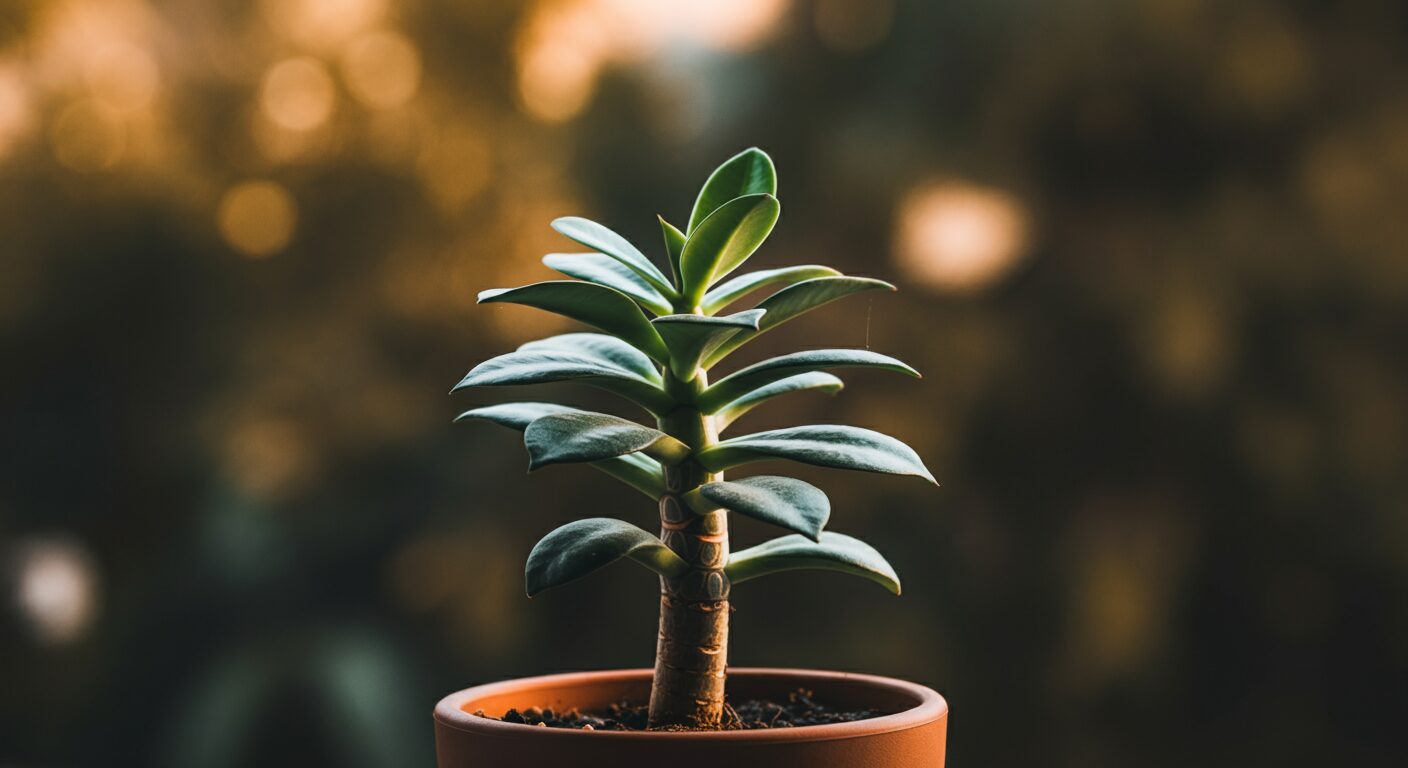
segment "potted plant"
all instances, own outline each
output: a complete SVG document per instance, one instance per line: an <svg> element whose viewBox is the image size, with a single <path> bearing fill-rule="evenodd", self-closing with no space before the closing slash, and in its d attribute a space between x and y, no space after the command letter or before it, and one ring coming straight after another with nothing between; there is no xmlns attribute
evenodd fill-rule
<svg viewBox="0 0 1408 768"><path fill-rule="evenodd" d="M588 463L650 498L659 509L659 536L622 520L600 517L574 521L547 534L527 556L527 595L569 583L621 558L631 559L660 577L660 620L654 669L545 676L471 688L444 698L434 711L440 768L582 765L629 766L662 759L672 766L863 766L871 768L942 766L947 709L939 695L921 686L886 678L810 671L729 669L726 663L731 590L738 584L782 570L832 569L873 580L898 595L901 586L891 566L869 544L825 529L831 508L824 492L798 479L767 474L726 480L723 473L753 461L786 459L820 466L933 478L914 451L893 437L853 426L804 426L724 437L740 416L784 394L809 390L836 393L843 384L829 369L868 367L919 376L902 361L868 350L821 348L758 361L710 383L708 372L730 354L767 331L831 301L864 291L895 290L887 283L809 264L731 276L765 241L779 216L775 168L766 153L751 148L728 160L708 177L683 231L660 218L669 275L625 239L599 224L574 216L553 221L554 229L594 252L546 255L544 264L572 279L481 292L479 303L513 303L551 311L595 327L603 333L570 333L535 341L475 366L454 389L575 381L607 390L646 412L654 425L552 403L519 402L474 408L457 419L488 421L522 431L532 470L560 463ZM749 549L730 551L728 513L751 517L793 532ZM749 310L735 311L738 301L763 288L780 288Z"/></svg>

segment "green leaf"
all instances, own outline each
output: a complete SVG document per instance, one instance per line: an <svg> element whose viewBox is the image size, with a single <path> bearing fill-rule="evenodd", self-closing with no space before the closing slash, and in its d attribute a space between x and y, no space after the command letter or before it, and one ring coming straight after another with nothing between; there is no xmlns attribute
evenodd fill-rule
<svg viewBox="0 0 1408 768"><path fill-rule="evenodd" d="M652 323L670 351L670 366L674 376L682 381L692 381L695 377L701 359L727 339L742 331L755 330L764 313L760 310L748 310L737 314L721 317L712 317L690 314L672 315L656 318Z"/></svg>
<svg viewBox="0 0 1408 768"><path fill-rule="evenodd" d="M655 383L643 377L619 367L605 363L601 359L552 349L536 349L510 353L493 358L476 366L452 389L452 393L469 387L525 385L569 381L581 381L625 397L657 415L668 413L677 403Z"/></svg>
<svg viewBox="0 0 1408 768"><path fill-rule="evenodd" d="M681 294L691 307L699 304L710 286L740 266L766 240L778 218L781 209L776 198L768 194L741 196L722 205L691 231L681 255Z"/></svg>
<svg viewBox="0 0 1408 768"><path fill-rule="evenodd" d="M922 477L932 483L937 483L914 451L899 440L875 431L856 427L835 425L811 425L773 430L732 438L719 442L697 454L697 461L712 473L751 462L772 459L787 459L818 466Z"/></svg>
<svg viewBox="0 0 1408 768"><path fill-rule="evenodd" d="M612 415L582 411L551 414L535 419L525 428L524 441L530 456L530 470L557 463L591 462L638 452L642 452L664 464L676 464L690 456L690 447L658 430Z"/></svg>
<svg viewBox="0 0 1408 768"><path fill-rule="evenodd" d="M792 478L773 476L755 476L738 480L707 483L685 495L686 500L695 512L703 514L719 507L803 534L814 540L818 540L830 514L830 503L824 492L808 483Z"/></svg>
<svg viewBox="0 0 1408 768"><path fill-rule="evenodd" d="M590 462L591 466L631 486L653 500L658 500L666 491L663 470L659 462L643 454L635 453L598 461Z"/></svg>
<svg viewBox="0 0 1408 768"><path fill-rule="evenodd" d="M713 413L754 390L796 374L837 367L869 367L895 371L918 377L918 372L902 362L888 356L866 350L840 349L828 349L799 352L768 359L741 369L706 388L696 399L697 406L705 413Z"/></svg>
<svg viewBox="0 0 1408 768"><path fill-rule="evenodd" d="M829 267L818 265L802 265L797 266L751 272L733 278L707 292L702 302L701 307L705 314L713 314L727 305L760 288L780 283L791 284L818 277L841 276L840 272Z"/></svg>
<svg viewBox="0 0 1408 768"><path fill-rule="evenodd" d="M843 382L836 376L822 372L809 372L788 377L753 390L720 408L714 415L716 427L721 432L751 409L770 399L792 392L815 389L833 395L843 388Z"/></svg>
<svg viewBox="0 0 1408 768"><path fill-rule="evenodd" d="M876 582L898 596L901 591L900 581L891 565L871 546L853 537L831 532L823 532L818 543L800 535L792 535L772 540L732 555L725 571L731 583L740 583L756 577L789 570L806 569L832 570L859 576Z"/></svg>
<svg viewBox="0 0 1408 768"><path fill-rule="evenodd" d="M750 148L727 160L712 173L702 188L697 198L686 230L692 233L696 227L718 208L739 197L764 193L776 196L777 181L775 168L769 156L760 149Z"/></svg>
<svg viewBox="0 0 1408 768"><path fill-rule="evenodd" d="M738 347L764 333L806 312L841 298L863 291L878 290L895 291L894 285L875 279L846 276L830 277L820 277L802 281L781 290L759 303L756 308L766 309L767 313L756 332L738 334L720 347L705 360L706 367L714 365Z"/></svg>
<svg viewBox="0 0 1408 768"><path fill-rule="evenodd" d="M647 356L622 340L610 335L593 333L567 333L528 342L519 347L518 351L536 351L555 350L583 357L594 358L605 364L619 367L657 384L661 382L660 372Z"/></svg>
<svg viewBox="0 0 1408 768"><path fill-rule="evenodd" d="M652 499L658 499L665 491L663 472L660 463L640 453L633 453L590 462L591 466L629 485ZM523 432L535 420L544 416L563 413L584 413L579 409L553 403L531 402L519 402L480 407L465 412L456 418L456 422L472 419L485 420Z"/></svg>
<svg viewBox="0 0 1408 768"><path fill-rule="evenodd" d="M456 423L468 420L482 420L520 431L525 430L531 422L541 417L554 414L584 412L580 409L558 404L541 402L517 402L478 407L464 412L455 418Z"/></svg>
<svg viewBox="0 0 1408 768"><path fill-rule="evenodd" d="M550 268L568 276L606 286L625 294L644 308L658 315L664 315L672 312L673 308L669 301L636 273L613 258L600 253L568 254L553 253L543 257L543 263Z"/></svg>
<svg viewBox="0 0 1408 768"><path fill-rule="evenodd" d="M671 301L678 296L673 287L660 271L643 253L619 234L600 224L581 217L564 217L553 220L552 226L556 231L581 244L615 259L633 271Z"/></svg>
<svg viewBox="0 0 1408 768"><path fill-rule="evenodd" d="M623 521L607 518L590 518L569 523L554 530L537 543L529 554L525 570L526 590L530 598L545 590L571 582L626 556L663 576L677 576L688 569L688 565L654 535Z"/></svg>
<svg viewBox="0 0 1408 768"><path fill-rule="evenodd" d="M663 364L668 358L668 352L658 334L634 301L617 290L592 283L573 281L548 281L510 289L493 289L480 292L479 303L506 302L535 307L566 316L596 327L620 338Z"/></svg>
<svg viewBox="0 0 1408 768"><path fill-rule="evenodd" d="M677 289L680 285L681 278L680 259L686 239L685 234L668 222L661 216L657 216L661 227L671 271Z"/></svg>

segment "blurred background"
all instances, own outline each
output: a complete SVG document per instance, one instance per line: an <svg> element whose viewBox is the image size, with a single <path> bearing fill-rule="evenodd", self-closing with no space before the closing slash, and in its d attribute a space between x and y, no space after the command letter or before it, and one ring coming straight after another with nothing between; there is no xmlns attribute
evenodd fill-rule
<svg viewBox="0 0 1408 768"><path fill-rule="evenodd" d="M449 690L508 676L652 663L655 580L626 565L530 601L522 597L522 559L541 534L579 515L618 515L651 528L656 511L633 492L586 468L552 467L529 481L518 435L486 425L451 426L454 414L510 393L444 394L473 363L570 324L527 308L474 306L475 291L547 278L541 255L574 248L547 227L557 215L589 215L661 257L655 213L681 224L711 168L745 146L763 146L779 165L784 216L755 266L818 262L900 283L902 292L838 302L747 347L739 363L798 347L869 345L921 368L923 381L855 372L840 397L797 396L747 418L750 429L829 420L885 430L915 446L942 483L798 469L833 497L833 528L870 540L906 579L903 598L835 574L783 574L736 591L732 662L873 671L928 682L950 697L953 766L1402 765L1408 750L1408 223L1408 5L1388 0L1333 3L1188 0L712 0L543 0L519 3L460 0L9 0L0 11L0 425L0 766L431 766L431 706ZM538 396L626 414L609 396L567 387ZM770 533L739 521L743 545Z"/></svg>

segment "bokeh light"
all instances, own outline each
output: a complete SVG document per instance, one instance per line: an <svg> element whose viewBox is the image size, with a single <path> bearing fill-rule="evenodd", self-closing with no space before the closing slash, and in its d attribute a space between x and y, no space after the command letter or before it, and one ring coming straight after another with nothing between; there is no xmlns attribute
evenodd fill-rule
<svg viewBox="0 0 1408 768"><path fill-rule="evenodd" d="M307 131L323 125L332 114L336 98L335 84L326 67L317 59L305 56L284 60L270 67L263 78L260 97L264 115L280 127L294 131Z"/></svg>
<svg viewBox="0 0 1408 768"><path fill-rule="evenodd" d="M895 240L895 253L899 266L912 278L938 290L965 292L986 288L1011 271L1025 255L1028 235L1028 217L1019 201L1008 193L963 182L944 181L923 184L907 192L898 207Z"/></svg>
<svg viewBox="0 0 1408 768"><path fill-rule="evenodd" d="M121 114L105 103L94 99L83 99L74 102L60 112L50 128L50 140L55 157L65 166L75 171L86 172L110 169L121 160L127 145L127 130Z"/></svg>
<svg viewBox="0 0 1408 768"><path fill-rule="evenodd" d="M289 192L279 183L268 181L245 181L229 189L220 200L217 213L217 221L220 233L229 245L246 255L255 258L267 257L284 249L292 238L298 218L297 205Z"/></svg>
<svg viewBox="0 0 1408 768"><path fill-rule="evenodd" d="M342 73L349 89L356 98L365 105L377 109L388 109L402 105L416 93L421 77L421 62L419 50L408 38L396 32L379 31L356 38L347 45L341 59Z"/></svg>
<svg viewBox="0 0 1408 768"><path fill-rule="evenodd" d="M47 643L65 643L78 639L91 624L97 607L97 578L89 556L84 549L74 542L63 539L40 539L14 544L12 569L16 575L16 601L38 640Z"/></svg>
<svg viewBox="0 0 1408 768"><path fill-rule="evenodd" d="M85 79L93 96L113 109L126 112L149 107L154 100L159 86L159 76L156 64L151 55L140 47L120 40L95 51L86 66Z"/></svg>

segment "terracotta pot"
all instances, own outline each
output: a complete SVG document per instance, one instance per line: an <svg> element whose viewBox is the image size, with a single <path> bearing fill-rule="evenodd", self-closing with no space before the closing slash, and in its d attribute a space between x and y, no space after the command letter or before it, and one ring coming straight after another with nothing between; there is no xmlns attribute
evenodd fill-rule
<svg viewBox="0 0 1408 768"><path fill-rule="evenodd" d="M941 696L927 687L885 677L820 671L784 669L729 669L728 692L733 699L783 698L800 687L812 690L829 705L845 708L873 708L896 713L856 722L790 728L718 732L629 732L568 730L507 723L470 714L478 709L497 716L512 708L603 709L624 699L639 701L647 699L652 670L643 669L550 675L478 686L454 693L440 701L434 712L439 768L632 768L646 765L685 768L943 768L948 706Z"/></svg>

